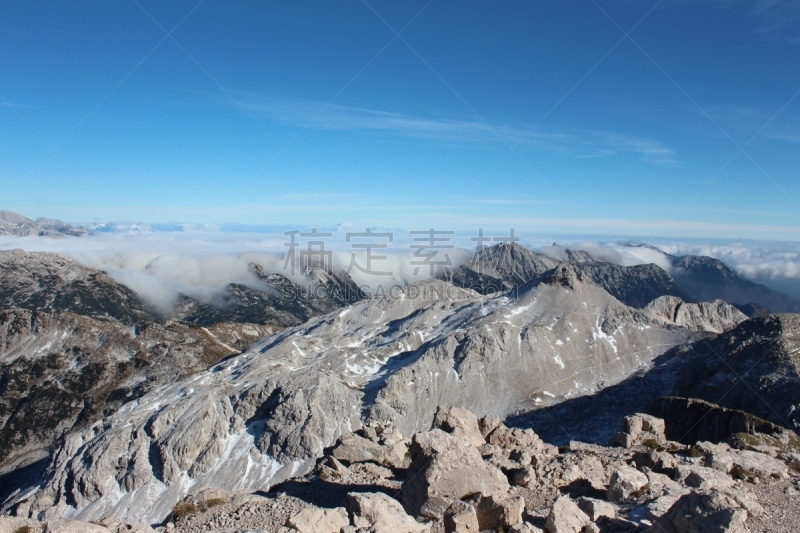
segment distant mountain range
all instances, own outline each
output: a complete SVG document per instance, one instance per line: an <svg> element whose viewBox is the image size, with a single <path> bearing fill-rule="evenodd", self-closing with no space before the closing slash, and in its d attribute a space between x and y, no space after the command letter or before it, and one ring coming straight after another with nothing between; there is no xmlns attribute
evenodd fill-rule
<svg viewBox="0 0 800 533"><path fill-rule="evenodd" d="M521 286L564 261L581 264L584 275L592 279L621 301L635 307L643 307L659 296L676 296L687 302L722 300L734 304L749 316L763 315L770 312L800 312L800 299L744 278L718 259L705 256L673 256L649 245L627 245L633 247L646 247L663 254L672 266L669 273L654 264L624 267L596 259L586 251L564 249L557 258L531 251L515 243L504 243L480 250L468 264L438 271L437 277L451 282L456 286L472 289L482 294L489 294ZM232 224L213 226L175 223L155 224L120 222L96 223L85 226L73 226L58 220L40 218L35 221L13 212L0 210L0 235L60 237L110 233L143 233L155 231L217 231L224 229L231 231L265 230L266 226L253 226ZM247 287L227 287L220 301L227 307L229 302L235 307L247 291ZM210 317L211 309L189 299L182 301L187 313L197 312L200 320L217 320ZM347 232L355 229L350 223L320 229L326 231ZM273 230L282 228L270 226Z"/></svg>
<svg viewBox="0 0 800 533"><path fill-rule="evenodd" d="M675 256L664 254L673 265L671 275L655 264L621 266L597 260L587 252L565 250L565 262L574 263L581 274L599 285L622 302L634 307L643 308L656 298L663 296L675 296L687 302L722 300L736 305L749 316L760 315L770 312L800 312L800 299L779 292L741 277L719 260L703 256ZM480 250L468 264L438 272L438 278L447 280L460 287L472 289L482 294L490 294L521 286L558 265L562 261L529 250L515 243L498 245Z"/></svg>
<svg viewBox="0 0 800 533"><path fill-rule="evenodd" d="M50 237L69 236L81 236L86 235L90 232L86 228L79 226L73 226L56 219L52 219L40 218L35 221L13 212L4 210L0 210L0 235L7 235L23 237L36 236Z"/></svg>

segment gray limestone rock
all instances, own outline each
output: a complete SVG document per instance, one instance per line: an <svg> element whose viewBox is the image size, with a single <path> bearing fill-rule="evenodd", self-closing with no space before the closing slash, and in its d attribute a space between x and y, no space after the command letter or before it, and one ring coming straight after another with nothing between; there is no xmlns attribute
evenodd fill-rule
<svg viewBox="0 0 800 533"><path fill-rule="evenodd" d="M501 471L485 463L476 448L453 436L440 430L436 429L428 432L415 435L411 448L412 463L408 471L408 480L403 487L404 504L411 513L441 518L448 507L455 501L476 494L505 496L509 488L508 481Z"/></svg>

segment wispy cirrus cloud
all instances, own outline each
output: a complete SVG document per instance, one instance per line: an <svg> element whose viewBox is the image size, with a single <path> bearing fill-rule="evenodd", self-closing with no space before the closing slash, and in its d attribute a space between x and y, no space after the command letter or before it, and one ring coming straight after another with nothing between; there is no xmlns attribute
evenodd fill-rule
<svg viewBox="0 0 800 533"><path fill-rule="evenodd" d="M251 92L238 92L236 96L239 104L251 112L282 124L328 131L359 131L382 135L459 144L498 144L513 147L519 145L531 148L557 152L582 158L605 157L621 154L632 154L651 164L672 166L677 164L674 151L658 140L617 132L594 130L560 129L542 126L532 130L531 126L489 124L483 121L421 116L388 111L303 100L274 98Z"/></svg>
<svg viewBox="0 0 800 533"><path fill-rule="evenodd" d="M757 32L777 36L795 43L800 43L800 0L758 0L746 2L750 10L762 21ZM741 0L738 3L746 3Z"/></svg>
<svg viewBox="0 0 800 533"><path fill-rule="evenodd" d="M745 10L753 20L755 25L754 32L786 42L800 43L800 0L689 0L695 2L710 2L725 8L731 8ZM679 0L685 3L687 0Z"/></svg>

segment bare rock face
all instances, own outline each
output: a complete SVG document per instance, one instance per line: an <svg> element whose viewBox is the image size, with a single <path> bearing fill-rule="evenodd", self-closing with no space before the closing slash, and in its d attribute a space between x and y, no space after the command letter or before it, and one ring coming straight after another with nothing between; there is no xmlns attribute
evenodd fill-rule
<svg viewBox="0 0 800 533"><path fill-rule="evenodd" d="M477 272L502 280L513 286L521 285L558 266L560 261L531 251L515 243L503 243L481 250L471 262L470 267Z"/></svg>
<svg viewBox="0 0 800 533"><path fill-rule="evenodd" d="M646 264L631 266L621 266L606 262L582 262L579 266L584 278L592 281L601 286L621 302L636 308L645 308L649 302L663 297L674 298L680 301L694 301L693 297L685 291L661 268L654 264Z"/></svg>
<svg viewBox="0 0 800 533"><path fill-rule="evenodd" d="M0 473L26 466L47 456L49 447L67 432L85 427L105 416L109 416L124 403L136 399L157 388L203 370L258 338L273 332L273 328L251 324L220 324L206 328L171 320L159 321L130 290L100 271L84 267L65 257L51 254L0 250L0 417Z"/></svg>
<svg viewBox="0 0 800 533"><path fill-rule="evenodd" d="M800 412L797 408L797 381L800 376L800 362L795 355L800 348L800 314L783 314L749 319L738 326L707 341L695 343L675 382L671 395L686 398L696 398L718 403L721 407L742 411L781 426L797 431L800 427ZM734 380L741 380L731 392L727 394Z"/></svg>
<svg viewBox="0 0 800 533"><path fill-rule="evenodd" d="M65 256L39 252L28 252L21 250L0 251L0 309L7 310L18 308L33 311L61 312L65 311L92 318L113 319L131 325L142 320L153 319L153 315L133 291L113 280L104 272L82 266Z"/></svg>
<svg viewBox="0 0 800 533"><path fill-rule="evenodd" d="M477 493L505 495L509 488L508 481L501 471L485 463L477 449L454 436L437 429L428 432L417 434L412 441L411 451L412 461L408 471L408 481L404 484L403 491L404 504L411 513L437 518L441 518L449 506L455 501Z"/></svg>
<svg viewBox="0 0 800 533"><path fill-rule="evenodd" d="M175 322L161 323L147 321L131 326L109 319L96 319L68 312L52 313L19 309L0 312L0 421L0 473L47 456L47 448L68 431L81 428L116 411L122 404L140 397L154 389L204 370L210 365L236 351L220 341L220 333ZM270 331L256 327L251 330L256 335Z"/></svg>
<svg viewBox="0 0 800 533"><path fill-rule="evenodd" d="M653 300L645 309L655 316L685 328L697 331L709 331L719 333L732 329L749 318L734 306L721 300L715 300L711 302L687 303L675 296L663 296Z"/></svg>

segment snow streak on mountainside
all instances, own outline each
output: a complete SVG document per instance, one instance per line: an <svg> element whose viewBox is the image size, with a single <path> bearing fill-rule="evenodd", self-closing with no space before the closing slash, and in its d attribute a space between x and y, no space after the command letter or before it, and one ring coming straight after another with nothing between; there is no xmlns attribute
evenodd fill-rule
<svg viewBox="0 0 800 533"><path fill-rule="evenodd" d="M652 369L634 375L589 397L576 398L515 417L508 423L524 427L533 427L546 440L554 444L566 444L571 438L604 444L614 435L607 423L618 421L622 416L635 412L648 412L670 419L660 398L670 396L701 399L728 408L741 410L779 425L796 431L800 424L800 314L783 314L749 319L715 337L700 339L690 344L675 347L656 359ZM686 412L674 412L676 427L686 427L672 438L679 439L713 431L711 418L706 419L701 412L696 423L685 421ZM727 428L723 425L718 431L724 433Z"/></svg>
<svg viewBox="0 0 800 533"><path fill-rule="evenodd" d="M220 307L192 302L183 306L184 315L176 314L180 320L156 314L129 289L100 271L85 267L66 257L42 252L0 251L0 475L47 458L52 445L67 432L84 427L116 411L119 406L167 384L204 370L224 357L236 353L263 336L342 307L345 296L354 299L364 298L345 273L313 272L322 296L303 297L301 288L280 275L265 275L259 265L252 265L253 283L263 290L237 285L229 288L227 301L219 302ZM8 488L0 485L0 496Z"/></svg>

